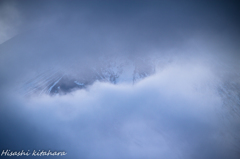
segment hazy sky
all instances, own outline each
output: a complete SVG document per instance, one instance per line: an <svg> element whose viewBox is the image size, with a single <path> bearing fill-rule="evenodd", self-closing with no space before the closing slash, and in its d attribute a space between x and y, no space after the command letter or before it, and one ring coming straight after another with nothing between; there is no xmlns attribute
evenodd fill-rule
<svg viewBox="0 0 240 159"><path fill-rule="evenodd" d="M5 65L10 65L8 72L20 72L23 70L31 68L36 70L43 67L49 68L51 65L65 68L74 63L96 63L95 59L104 54L109 56L120 55L131 57L146 56L156 53L159 55L172 53L175 55L211 57L216 58L229 59L238 61L239 55L239 10L237 3L233 1L152 1L73 1L20 1L13 1L1 1L1 22L3 29L0 30L2 35L0 41L5 42L0 46L1 56L1 68L5 68ZM18 61L21 61L21 67L18 67ZM10 41L4 41L14 36Z"/></svg>
<svg viewBox="0 0 240 159"><path fill-rule="evenodd" d="M1 152L6 149L17 150L50 150L65 151L69 154L61 158L110 158L114 159L167 158L200 159L215 158L220 159L239 158L240 152L240 135L239 103L240 85L239 81L240 21L240 9L237 1L110 1L76 1L26 0L18 1L9 0L0 2L0 144ZM130 84L123 84L115 85L106 83L96 82L86 90L79 90L63 96L53 96L45 95L25 98L17 89L21 86L22 80L50 69L59 69L73 74L79 69L84 70L93 66L98 66L98 59L101 55L110 57L121 56L133 59L138 58L155 57L168 59L163 68L158 69L156 73L134 85ZM225 98L219 94L219 90L228 85L229 96Z"/></svg>

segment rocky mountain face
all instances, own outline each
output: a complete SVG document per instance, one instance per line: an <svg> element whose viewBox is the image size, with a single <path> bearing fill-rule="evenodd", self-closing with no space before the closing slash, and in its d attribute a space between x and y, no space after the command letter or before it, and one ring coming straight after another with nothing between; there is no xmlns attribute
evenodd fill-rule
<svg viewBox="0 0 240 159"><path fill-rule="evenodd" d="M47 94L50 95L62 95L82 89L86 89L90 86L95 82L106 82L114 84L122 84L120 83L134 84L143 79L154 74L159 69L163 68L169 64L172 63L171 58L162 57L160 58L152 56L150 57L127 58L117 57L111 57L103 56L97 59L94 59L95 63L80 65L73 65L66 69L53 69L43 70L42 72L30 77L22 83L21 92L27 96ZM224 69L221 69L216 75L219 82L210 84L210 89L214 89L217 94L222 98L223 104L227 107L231 106L232 114L239 114L240 110L240 90L239 75L238 71L227 72L228 74L224 73Z"/></svg>
<svg viewBox="0 0 240 159"><path fill-rule="evenodd" d="M102 57L97 60L97 64L93 65L86 65L78 68L74 67L70 67L67 71L58 70L54 69L45 71L39 74L34 77L32 77L27 81L23 83L21 90L27 95L37 94L40 95L44 93L50 95L61 94L65 94L77 90L81 89L85 89L92 84L97 81L104 82L108 82L114 84L125 83L129 83L134 84L139 81L155 73L156 60L143 58L139 58L132 60L125 58L116 58Z"/></svg>

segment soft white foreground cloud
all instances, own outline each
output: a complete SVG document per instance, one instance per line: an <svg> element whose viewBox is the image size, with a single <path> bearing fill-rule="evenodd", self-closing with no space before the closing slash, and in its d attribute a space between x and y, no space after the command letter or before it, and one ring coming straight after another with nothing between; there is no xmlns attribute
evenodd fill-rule
<svg viewBox="0 0 240 159"><path fill-rule="evenodd" d="M67 157L84 158L182 158L238 158L239 136L234 128L235 124L240 123L234 119L228 120L221 117L227 113L222 107L222 102L215 87L218 84L216 78L209 68L201 65L185 64L183 65L173 64L167 67L155 75L145 79L135 85L114 85L106 83L96 83L87 90L80 90L64 96L45 96L27 99L22 99L23 115L28 124L39 132L35 146L41 149L51 148L64 150L68 153Z"/></svg>

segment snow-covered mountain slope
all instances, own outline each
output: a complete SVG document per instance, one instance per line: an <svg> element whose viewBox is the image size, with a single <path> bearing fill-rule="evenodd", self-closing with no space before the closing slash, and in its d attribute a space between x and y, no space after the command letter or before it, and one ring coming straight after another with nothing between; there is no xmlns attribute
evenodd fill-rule
<svg viewBox="0 0 240 159"><path fill-rule="evenodd" d="M147 58L139 57L133 59L124 57L109 57L103 56L97 59L96 58L96 63L83 66L81 65L73 65L65 70L59 69L43 70L42 73L39 73L34 76L30 76L27 80L22 83L21 91L26 96L47 94L50 95L55 95L57 94L62 95L82 89L86 89L90 86L96 81L112 83L113 84L119 84L124 83L131 84L135 84L140 81L149 76L154 75L158 71L172 65L171 58L163 57L159 58L152 56ZM204 83L207 85L209 84L211 88L209 89L214 89L217 94L222 98L223 104L227 106L227 107L231 106L232 113L236 112L238 115L240 111L240 76L236 71L224 73L224 68L220 68L222 69L217 74L216 71L212 71L218 79L214 83ZM208 86L201 87L200 85L199 89L203 89ZM213 64L216 66L218 64Z"/></svg>
<svg viewBox="0 0 240 159"><path fill-rule="evenodd" d="M123 58L117 57L113 58L107 57L102 57L97 60L98 61L96 65L88 65L82 66L76 69L76 66L63 71L64 70L55 69L44 71L40 73L33 77L29 77L27 81L23 82L21 89L24 93L26 95L38 94L39 95L44 93L53 95L54 94L65 94L71 92L75 90L82 89L86 88L92 84L97 81L104 82L108 82L114 84L125 83L129 83L134 84L139 81L155 73L155 68L157 64L155 60L147 58L137 58L133 60L128 58Z"/></svg>

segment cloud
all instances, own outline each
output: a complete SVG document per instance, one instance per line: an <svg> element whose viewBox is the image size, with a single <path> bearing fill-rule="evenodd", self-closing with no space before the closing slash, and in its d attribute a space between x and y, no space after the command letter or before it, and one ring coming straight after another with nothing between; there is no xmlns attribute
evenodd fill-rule
<svg viewBox="0 0 240 159"><path fill-rule="evenodd" d="M238 24L234 15L240 13L234 6L223 2L217 4L208 2L185 3L161 2L104 2L78 2L70 3L66 1L22 1L13 3L1 3L1 27L0 34L5 36L1 41L11 37L16 30L21 29L21 34L0 45L1 54L0 59L0 102L1 149L22 150L36 150L40 149L63 150L68 153L65 158L183 158L239 158L239 105L238 101L239 89L239 44L239 36ZM53 70L59 70L64 73L75 74L80 70L86 70L93 66L98 67L98 58L107 56L111 58L121 56L132 59L149 57L162 60L157 69L157 73L133 85L127 84L119 84L115 85L97 82L86 89L75 91L63 96L51 96L45 95L39 96L23 97L17 88L21 87L22 81L32 79L34 75ZM225 86L229 86L226 91Z"/></svg>
<svg viewBox="0 0 240 159"><path fill-rule="evenodd" d="M17 7L17 4L12 1L9 3L5 2L1 2L0 9L0 44L1 44L6 41L10 39L19 33L19 28L22 22L22 18Z"/></svg>
<svg viewBox="0 0 240 159"><path fill-rule="evenodd" d="M228 158L230 155L233 159L238 157L236 153L239 140L239 135L234 134L236 130L233 129L237 121L234 119L228 121L220 117L227 114L222 108L222 102L214 87L214 83L217 82L216 78L208 67L201 65L193 65L187 64L183 65L173 64L167 67L153 76L147 78L135 85L121 84L123 85L115 85L97 82L87 90L80 90L64 96L43 96L29 99L11 97L12 104L13 109L7 108L10 113L2 118L8 119L16 125L7 131L11 132L16 132L21 130L25 133L13 137L13 133L9 140L13 139L11 147L19 142L19 147L23 148L28 147L42 149L48 148L65 150L70 157L81 158ZM10 123L9 122L1 127L7 128ZM223 122L227 122L227 127L232 129L227 129ZM34 142L28 139L35 138ZM237 141L232 139L237 137ZM21 117L20 121L16 120ZM22 142L23 138L27 139Z"/></svg>

